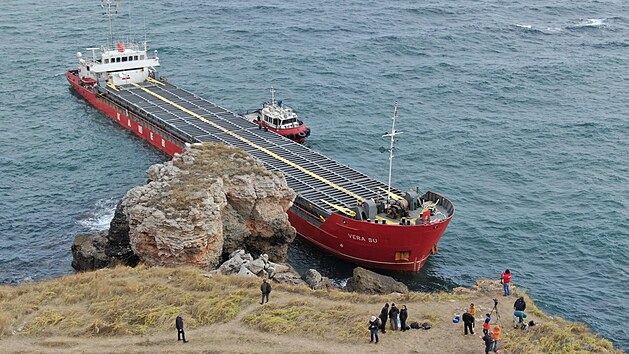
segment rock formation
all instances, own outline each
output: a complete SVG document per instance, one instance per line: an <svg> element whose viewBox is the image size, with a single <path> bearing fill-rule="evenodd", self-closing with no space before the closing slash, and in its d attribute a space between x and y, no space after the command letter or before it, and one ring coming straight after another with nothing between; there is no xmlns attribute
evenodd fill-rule
<svg viewBox="0 0 629 354"><path fill-rule="evenodd" d="M308 286L314 290L330 289L335 287L330 279L321 275L318 271L313 269L309 269L302 275L302 279L308 284Z"/></svg>
<svg viewBox="0 0 629 354"><path fill-rule="evenodd" d="M262 163L242 150L221 144L195 144L186 146L182 154L176 154L171 161L151 166L147 171L149 182L145 185L131 189L123 198L117 207L104 247L106 255L111 257L112 262L133 265L139 260L149 265L171 266L186 265L214 268L228 255L239 249L244 249L255 255L268 254L271 259L281 262L286 260L288 245L295 238L295 230L290 224L286 213L296 194L288 187L282 173L266 170ZM78 266L86 262L76 262ZM103 246L100 240L97 246Z"/></svg>
<svg viewBox="0 0 629 354"><path fill-rule="evenodd" d="M353 271L353 276L348 281L345 290L369 294L388 294L396 292L399 293L408 293L409 291L408 287L404 284L388 276L381 275L357 266Z"/></svg>
<svg viewBox="0 0 629 354"><path fill-rule="evenodd" d="M262 254L259 258L254 259L251 254L247 253L243 250L237 250L230 255L228 260L221 264L216 271L223 274L236 274L246 276L255 276L268 278L280 283L288 283L296 285L306 284L300 277L300 276L290 265L278 263L270 262L268 255Z"/></svg>

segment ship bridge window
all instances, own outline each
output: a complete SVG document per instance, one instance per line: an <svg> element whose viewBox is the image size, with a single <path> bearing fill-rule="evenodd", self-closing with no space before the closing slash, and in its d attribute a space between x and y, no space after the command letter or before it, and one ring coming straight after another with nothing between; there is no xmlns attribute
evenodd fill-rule
<svg viewBox="0 0 629 354"><path fill-rule="evenodd" d="M116 60L116 62L120 62L121 58L119 57L117 57Z"/></svg>
<svg viewBox="0 0 629 354"><path fill-rule="evenodd" d="M104 63L107 64L109 63L109 59L104 59Z"/></svg>
<svg viewBox="0 0 629 354"><path fill-rule="evenodd" d="M278 125L279 120L276 118L273 119L273 124L276 125Z"/></svg>
<svg viewBox="0 0 629 354"><path fill-rule="evenodd" d="M145 56L144 55L140 55L140 60L144 60L145 58Z"/></svg>
<svg viewBox="0 0 629 354"><path fill-rule="evenodd" d="M138 60L138 56L136 55L132 58L135 58L132 60Z"/></svg>
<svg viewBox="0 0 629 354"><path fill-rule="evenodd" d="M90 71L90 66L86 66L87 71Z"/></svg>
<svg viewBox="0 0 629 354"><path fill-rule="evenodd" d="M122 57L122 62L126 62L127 61L127 57Z"/></svg>

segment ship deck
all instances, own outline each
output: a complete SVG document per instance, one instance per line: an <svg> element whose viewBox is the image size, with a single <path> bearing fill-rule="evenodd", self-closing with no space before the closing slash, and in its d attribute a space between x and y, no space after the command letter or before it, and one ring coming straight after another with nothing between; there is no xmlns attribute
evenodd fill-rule
<svg viewBox="0 0 629 354"><path fill-rule="evenodd" d="M126 85L122 87L109 86L101 87L101 92L112 100L186 142L221 142L243 149L264 163L268 169L282 172L291 188L308 203L314 205L320 211L328 215L340 211L339 207L350 208L356 206L358 201L387 197L387 185L372 178L352 168L333 160L302 145L273 132L261 130L248 120L220 106L172 84L151 79L141 84ZM393 197L402 197L404 193L392 187ZM394 223L394 219L389 219L387 223Z"/></svg>

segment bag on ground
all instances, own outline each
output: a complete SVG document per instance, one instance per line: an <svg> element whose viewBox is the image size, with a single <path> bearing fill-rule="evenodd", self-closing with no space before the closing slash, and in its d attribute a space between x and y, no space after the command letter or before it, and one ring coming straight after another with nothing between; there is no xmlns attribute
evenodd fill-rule
<svg viewBox="0 0 629 354"><path fill-rule="evenodd" d="M410 325L411 328L415 329L419 329L420 327L419 323L417 322L411 322Z"/></svg>

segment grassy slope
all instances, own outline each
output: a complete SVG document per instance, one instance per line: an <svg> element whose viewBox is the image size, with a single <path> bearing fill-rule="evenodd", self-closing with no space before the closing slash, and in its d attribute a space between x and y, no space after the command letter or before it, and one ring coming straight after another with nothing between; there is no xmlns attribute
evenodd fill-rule
<svg viewBox="0 0 629 354"><path fill-rule="evenodd" d="M478 335L481 331L479 322L476 336L463 337L462 326L451 324L452 313L461 311L473 301L479 309L479 319L493 304L491 298L499 294L474 292L456 295L443 293L373 296L335 291L313 291L305 287L274 284L270 304L259 305L259 278L214 275L209 277L197 269L119 268L79 274L37 283L0 287L0 347L10 352L45 352L66 353L115 351L157 353L175 352L258 353L324 352L335 353L382 352L394 345L398 352L425 353L443 352L482 353L483 344ZM526 331L509 329L512 297L500 302L500 311L503 315L503 347L506 353L619 353L608 341L592 334L586 326L547 317L529 301L530 318L542 322L542 326ZM410 321L430 321L433 327L430 331L413 330L408 333L388 333L381 336L381 343L377 346L368 344L367 322L370 315L378 313L383 303L392 301L409 306ZM178 313L184 313L189 343L185 345L175 340L174 319Z"/></svg>

